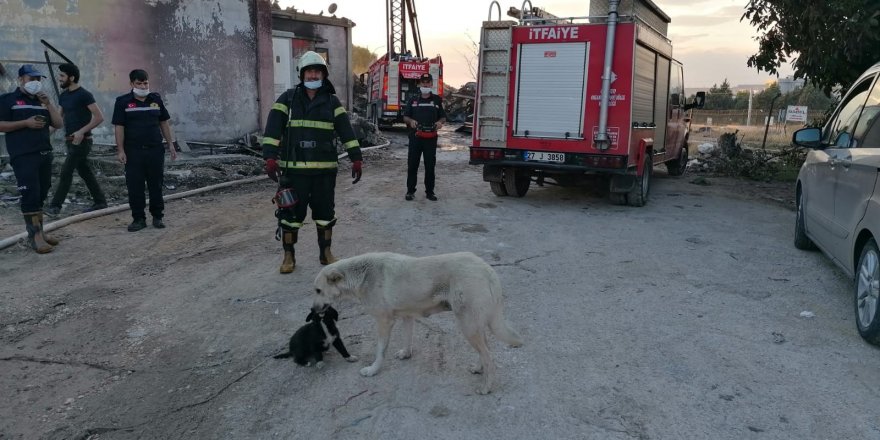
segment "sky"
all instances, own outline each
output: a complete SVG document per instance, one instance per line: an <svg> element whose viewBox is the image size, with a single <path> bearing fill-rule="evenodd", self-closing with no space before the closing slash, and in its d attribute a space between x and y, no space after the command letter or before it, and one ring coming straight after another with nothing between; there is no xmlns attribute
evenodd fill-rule
<svg viewBox="0 0 880 440"><path fill-rule="evenodd" d="M758 45L754 38L759 33L745 21L739 22L748 0L653 0L670 17L669 36L673 43L673 56L684 64L686 88L708 88L727 79L732 86L748 84L762 84L777 77L747 67L747 58L757 51ZM490 0L414 0L424 52L429 56L439 54L443 56L445 82L456 87L473 80L467 60L474 57L473 41L479 41L481 23L488 18ZM327 0L305 2L290 0L280 0L281 7L295 6L300 11L316 14L323 11L325 15L330 4L336 2L336 16L350 19L356 23L352 33L353 44L365 47L378 54L384 54L386 50L386 15L385 0ZM587 16L589 3L585 0L537 0L531 3L557 16ZM522 1L506 2L501 0L503 19L509 6L522 7ZM790 66L783 66L781 77L792 74Z"/></svg>

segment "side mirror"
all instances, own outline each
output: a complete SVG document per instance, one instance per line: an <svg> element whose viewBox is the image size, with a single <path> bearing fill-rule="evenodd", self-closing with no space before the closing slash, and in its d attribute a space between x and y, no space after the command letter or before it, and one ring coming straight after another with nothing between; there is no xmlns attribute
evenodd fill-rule
<svg viewBox="0 0 880 440"><path fill-rule="evenodd" d="M821 147L821 140L822 132L820 128L812 127L804 128L795 131L792 136L792 146L807 148L817 148Z"/></svg>
<svg viewBox="0 0 880 440"><path fill-rule="evenodd" d="M695 108L701 109L704 107L706 95L706 92L702 91L698 91L700 92L697 92L693 103Z"/></svg>
<svg viewBox="0 0 880 440"><path fill-rule="evenodd" d="M706 92L700 91L695 94L694 102L685 105L684 108L685 111L695 108L702 109L705 103Z"/></svg>

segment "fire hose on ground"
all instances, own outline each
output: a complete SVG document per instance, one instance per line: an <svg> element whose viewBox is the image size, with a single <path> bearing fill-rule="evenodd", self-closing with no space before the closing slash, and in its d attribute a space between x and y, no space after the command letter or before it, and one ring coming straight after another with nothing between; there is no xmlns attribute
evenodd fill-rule
<svg viewBox="0 0 880 440"><path fill-rule="evenodd" d="M129 210L130 208L128 203L72 216L44 225L44 231L49 232L62 228L71 224L107 215ZM195 195L206 192L242 184L257 182L269 177L262 175L260 176L225 182L178 193L168 195L163 198L166 202ZM13 245L27 237L27 232L23 232L13 236L0 240L0 250L4 249ZM380 145L362 148L363 151L386 147L390 145L390 141ZM347 157L349 153L343 153L339 155L340 159Z"/></svg>

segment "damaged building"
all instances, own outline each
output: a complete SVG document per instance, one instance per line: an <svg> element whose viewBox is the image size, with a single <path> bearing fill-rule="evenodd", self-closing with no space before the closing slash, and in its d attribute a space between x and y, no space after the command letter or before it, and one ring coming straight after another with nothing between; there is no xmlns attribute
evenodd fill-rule
<svg viewBox="0 0 880 440"><path fill-rule="evenodd" d="M337 93L347 107L351 101L351 29L355 24L347 19L273 9L270 0L9 0L0 2L0 92L12 91L17 85L17 71L21 64L35 64L47 74L67 59L78 65L82 73L81 84L93 93L107 121L94 131L97 144L114 144L112 127L109 123L115 97L130 90L128 75L131 70L141 68L149 72L151 89L162 94L172 116L172 127L178 139L211 143L226 143L260 130L276 97L294 82L296 60L305 50L314 50L326 57ZM276 79L276 67L283 64L291 68Z"/></svg>

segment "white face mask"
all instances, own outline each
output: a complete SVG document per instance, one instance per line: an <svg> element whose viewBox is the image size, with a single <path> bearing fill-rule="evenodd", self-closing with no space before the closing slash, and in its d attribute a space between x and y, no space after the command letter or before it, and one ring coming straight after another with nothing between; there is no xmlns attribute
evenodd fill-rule
<svg viewBox="0 0 880 440"><path fill-rule="evenodd" d="M304 81L304 85L309 89L313 89L312 90L320 88L322 85L322 80L315 80L313 81Z"/></svg>
<svg viewBox="0 0 880 440"><path fill-rule="evenodd" d="M432 88L428 87L421 87L419 88L422 94L428 94L432 92Z"/></svg>
<svg viewBox="0 0 880 440"><path fill-rule="evenodd" d="M23 87L26 92L31 95L35 95L42 91L42 85L40 81L29 81L24 84Z"/></svg>
<svg viewBox="0 0 880 440"><path fill-rule="evenodd" d="M133 88L132 91L136 97L145 97L150 94L150 90L148 89Z"/></svg>

